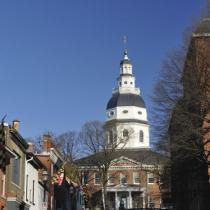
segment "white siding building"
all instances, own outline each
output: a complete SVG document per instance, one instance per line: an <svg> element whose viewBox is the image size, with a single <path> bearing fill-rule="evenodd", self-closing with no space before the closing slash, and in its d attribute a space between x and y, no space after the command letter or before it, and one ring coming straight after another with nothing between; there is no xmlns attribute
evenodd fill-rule
<svg viewBox="0 0 210 210"><path fill-rule="evenodd" d="M25 178L25 187L24 200L27 205L28 205L30 210L42 210L42 207L44 199L44 186L39 176L39 171L43 169L44 169L44 167L40 161L38 159L33 153L27 153L26 163Z"/></svg>

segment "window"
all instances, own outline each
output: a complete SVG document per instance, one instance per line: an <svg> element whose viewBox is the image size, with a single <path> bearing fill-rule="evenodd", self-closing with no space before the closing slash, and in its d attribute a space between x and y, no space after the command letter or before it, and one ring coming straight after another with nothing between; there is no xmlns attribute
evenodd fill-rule
<svg viewBox="0 0 210 210"><path fill-rule="evenodd" d="M20 158L18 157L15 159L13 159L12 172L12 182L16 184L17 185L21 184L20 183Z"/></svg>
<svg viewBox="0 0 210 210"><path fill-rule="evenodd" d="M124 84L127 84L127 81L124 81Z"/></svg>
<svg viewBox="0 0 210 210"><path fill-rule="evenodd" d="M127 184L127 175L125 174L120 174L120 183L123 184Z"/></svg>
<svg viewBox="0 0 210 210"><path fill-rule="evenodd" d="M131 86L133 83L134 82L130 82Z"/></svg>
<svg viewBox="0 0 210 210"><path fill-rule="evenodd" d="M112 144L113 142L113 131L111 129L109 132L109 143Z"/></svg>
<svg viewBox="0 0 210 210"><path fill-rule="evenodd" d="M85 172L84 170L83 177L83 184L88 184L89 175L89 171L87 169Z"/></svg>
<svg viewBox="0 0 210 210"><path fill-rule="evenodd" d="M128 110L123 110L123 113L128 113Z"/></svg>
<svg viewBox="0 0 210 210"><path fill-rule="evenodd" d="M114 111L110 111L110 116L113 116L114 115Z"/></svg>
<svg viewBox="0 0 210 210"><path fill-rule="evenodd" d="M154 182L154 174L152 173L148 173L147 176L147 180L148 184L153 184Z"/></svg>
<svg viewBox="0 0 210 210"><path fill-rule="evenodd" d="M127 131L129 130L125 129L123 131L123 136L124 138L128 137L129 132Z"/></svg>
<svg viewBox="0 0 210 210"><path fill-rule="evenodd" d="M133 183L136 184L140 184L140 177L138 172L134 172L133 175Z"/></svg>
<svg viewBox="0 0 210 210"><path fill-rule="evenodd" d="M100 184L100 180L101 178L99 173L95 173L94 184L99 185Z"/></svg>
<svg viewBox="0 0 210 210"><path fill-rule="evenodd" d="M138 111L138 114L141 115L143 113L140 111Z"/></svg>
<svg viewBox="0 0 210 210"><path fill-rule="evenodd" d="M112 185L113 184L114 184L115 179L114 175L108 174L108 184Z"/></svg>
<svg viewBox="0 0 210 210"><path fill-rule="evenodd" d="M139 135L139 141L142 142L144 141L144 134L142 130L140 130Z"/></svg>

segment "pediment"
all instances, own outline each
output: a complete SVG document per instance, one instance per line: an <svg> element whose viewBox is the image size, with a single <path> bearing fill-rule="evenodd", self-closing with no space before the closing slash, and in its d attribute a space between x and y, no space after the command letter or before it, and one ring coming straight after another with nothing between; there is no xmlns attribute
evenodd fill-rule
<svg viewBox="0 0 210 210"><path fill-rule="evenodd" d="M132 159L128 158L124 156L121 156L121 157L114 159L111 163L111 167L118 166L139 166L139 162L136 161Z"/></svg>

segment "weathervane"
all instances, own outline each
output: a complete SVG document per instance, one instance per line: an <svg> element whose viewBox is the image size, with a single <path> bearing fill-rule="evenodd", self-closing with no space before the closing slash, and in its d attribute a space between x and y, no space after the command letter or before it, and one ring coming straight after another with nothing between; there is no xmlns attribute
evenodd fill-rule
<svg viewBox="0 0 210 210"><path fill-rule="evenodd" d="M124 45L124 49L126 49L127 41L127 36L124 35L123 40Z"/></svg>

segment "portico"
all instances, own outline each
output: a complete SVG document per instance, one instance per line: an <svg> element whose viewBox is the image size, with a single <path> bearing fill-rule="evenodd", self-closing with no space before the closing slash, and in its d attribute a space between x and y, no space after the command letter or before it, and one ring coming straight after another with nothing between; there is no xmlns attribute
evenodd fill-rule
<svg viewBox="0 0 210 210"><path fill-rule="evenodd" d="M116 209L119 209L120 205L120 203L123 203L124 207L129 209L134 208L138 208L145 207L145 200L144 193L145 189L140 186L130 185L125 185L119 184L121 185L112 186L108 186L107 188L107 192L109 197L112 197L112 201L111 206ZM114 200L113 198L114 195Z"/></svg>

